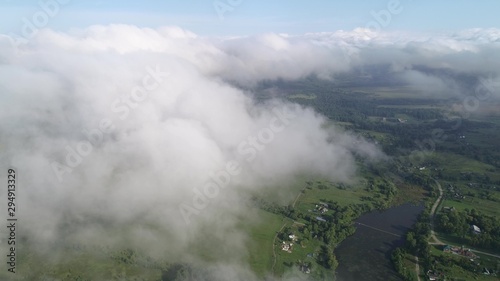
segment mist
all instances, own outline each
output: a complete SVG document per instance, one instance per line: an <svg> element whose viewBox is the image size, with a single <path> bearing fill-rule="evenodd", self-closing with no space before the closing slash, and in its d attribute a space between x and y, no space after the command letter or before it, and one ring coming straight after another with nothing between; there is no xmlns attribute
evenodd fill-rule
<svg viewBox="0 0 500 281"><path fill-rule="evenodd" d="M237 225L243 220L251 224L260 220L247 202L249 194L271 191L286 197L288 185L300 176L307 175L347 183L357 181L355 154L366 161L381 161L386 158L376 145L334 126L325 126L328 120L311 109L274 98L262 104L252 99L253 87L263 80L293 80L315 75L321 78L335 80L335 75L363 65L390 64L393 75L405 83L422 87L423 92L444 95L464 94L463 87L454 80L414 69L416 65L468 74L486 79L498 95L500 56L498 30L487 30L437 37L403 37L394 41L395 34L376 34L370 37L361 30L306 35L268 34L237 38L205 38L178 27L143 28L127 25L108 25L62 33L47 29L42 30L26 44L15 47L8 36L0 36L0 99L1 165L3 170L13 166L19 173L19 216L23 223L23 235L43 252L58 244L90 244L137 248L155 257L167 256L180 261L204 264L192 249L202 241L219 261L220 280L250 280L254 277L245 263L247 256L245 245L249 238Z"/></svg>

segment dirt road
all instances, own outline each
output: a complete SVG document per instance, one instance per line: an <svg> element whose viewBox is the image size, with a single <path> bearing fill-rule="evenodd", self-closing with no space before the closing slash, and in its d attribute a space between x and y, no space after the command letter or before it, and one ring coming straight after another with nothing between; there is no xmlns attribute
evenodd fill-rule
<svg viewBox="0 0 500 281"><path fill-rule="evenodd" d="M443 196L443 190L440 184L437 180L434 180L438 187L440 195L432 207L431 212L431 240L433 241L429 241L430 246L431 245L446 245L449 243L445 243L440 240L439 239L435 234L434 227L434 219L437 208L442 200ZM491 256L496 258L500 258L500 255L493 254L480 251L472 249L469 249L473 252L485 255Z"/></svg>
<svg viewBox="0 0 500 281"><path fill-rule="evenodd" d="M439 196L432 207L431 210L430 217L431 215L431 240L435 241L433 242L429 242L429 244L434 245L444 245L444 243L437 238L435 234L434 227L434 220L436 211L443 197L443 190L440 184L437 180L434 180L439 190Z"/></svg>

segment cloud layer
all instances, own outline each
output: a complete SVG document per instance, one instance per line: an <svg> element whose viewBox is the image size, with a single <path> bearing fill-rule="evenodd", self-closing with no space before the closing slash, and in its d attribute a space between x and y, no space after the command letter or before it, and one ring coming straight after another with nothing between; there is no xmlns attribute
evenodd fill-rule
<svg viewBox="0 0 500 281"><path fill-rule="evenodd" d="M202 236L209 241L220 242L214 251L229 262L245 259L244 241L249 238L234 229L242 217L251 222L257 220L243 203L247 194L269 189L282 189L295 176L307 174L344 182L355 180L354 152L368 159L379 159L382 155L374 145L333 127L325 130L325 119L310 109L276 100L258 105L246 90L263 80L304 78L312 74L334 80L335 74L352 70L364 65L390 65L393 75L428 92L462 91L454 78L439 76L416 67L446 69L458 73L468 73L489 79L493 89L497 89L500 59L498 30L471 30L449 36L425 37L402 37L398 34L375 34L363 29L297 36L270 34L241 38L205 38L177 27L152 29L121 25L91 27L67 33L42 30L26 44L16 47L11 44L12 38L0 37L0 99L2 168L10 165L18 170L20 215L27 228L25 233L34 242L53 243L63 237L69 244L98 238L109 244L129 243L159 256L183 253L180 258L188 261L197 259L190 250Z"/></svg>

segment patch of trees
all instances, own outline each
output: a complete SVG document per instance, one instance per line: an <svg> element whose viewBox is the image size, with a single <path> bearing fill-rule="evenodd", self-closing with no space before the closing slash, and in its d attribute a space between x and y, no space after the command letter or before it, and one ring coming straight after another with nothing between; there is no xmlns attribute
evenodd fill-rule
<svg viewBox="0 0 500 281"><path fill-rule="evenodd" d="M442 212L437 215L435 223L438 230L444 233L454 235L461 239L462 243L473 246L490 249L496 251L500 251L500 219L492 216L485 215L474 209L470 210L466 209L465 211L458 211ZM475 234L471 229L471 225L477 225L481 230L481 234Z"/></svg>
<svg viewBox="0 0 500 281"><path fill-rule="evenodd" d="M125 249L118 251L114 251L106 253L110 258L114 260L119 264L123 264L136 266L144 268L157 269L162 269L167 266L167 262L160 260L154 259L144 254L128 248L129 249Z"/></svg>
<svg viewBox="0 0 500 281"><path fill-rule="evenodd" d="M301 229L302 232L307 239L317 239L328 245L333 247L341 241L354 233L355 229L351 222L355 216L356 212L351 206L342 208L336 212L332 212L332 214L325 214L321 216L327 221L324 222L318 221L314 215L306 215L305 218L308 223Z"/></svg>
<svg viewBox="0 0 500 281"><path fill-rule="evenodd" d="M292 81L279 80L275 81L266 81L261 83L259 90L271 89L283 95L294 93L314 93L316 99L297 99L293 101L306 106L311 106L331 120L353 123L355 129L381 132L389 134L392 138L379 144L388 155L402 155L405 149L413 150L420 149L414 141L418 140L435 140L436 149L465 156L500 168L500 146L496 145L498 141L498 133L499 125L489 122L471 120L458 116L450 118L437 108L414 107L420 105L440 105L451 104L457 101L449 100L397 98L379 98L365 93L355 92L339 88L339 84L313 77L308 77L302 80ZM381 122L382 118L389 120L396 120L398 115L407 115L420 122L416 123ZM469 141L468 135L480 133L482 139L489 140L487 144L483 143L479 144ZM437 129L441 131L447 137L436 142L432 132ZM359 77L354 80L358 86L363 84L363 79ZM368 117L379 117L380 120L369 119ZM380 82L374 83L370 80L369 85L373 86ZM467 134L465 139L457 136Z"/></svg>
<svg viewBox="0 0 500 281"><path fill-rule="evenodd" d="M404 248L396 248L393 252L391 256L391 260L396 270L401 277L406 281L416 281L417 277L415 271L411 268L407 268L404 263L406 252Z"/></svg>
<svg viewBox="0 0 500 281"><path fill-rule="evenodd" d="M202 270L195 268L189 264L173 264L167 270L162 271L161 280L164 281L179 281L202 280L216 280L214 279L210 279L207 272L203 272Z"/></svg>
<svg viewBox="0 0 500 281"><path fill-rule="evenodd" d="M393 251L391 258L393 265L396 270L404 280L409 281L417 280L414 268L406 268L404 264L404 260L407 253L411 255L418 256L420 265L423 267L425 272L431 268L432 264L432 258L430 252L430 245L427 243L430 235L430 220L429 212L426 210L420 214L415 224L410 231L407 232L404 246Z"/></svg>
<svg viewBox="0 0 500 281"><path fill-rule="evenodd" d="M365 190L373 194L374 195L369 197L365 196L361 198L364 201L370 201L375 208L381 210L386 209L390 207L393 200L399 191L393 182L385 178L377 178L377 181L373 178L369 178L365 187Z"/></svg>
<svg viewBox="0 0 500 281"><path fill-rule="evenodd" d="M269 202L262 198L254 196L251 200L251 203L256 207L274 214L283 214L287 213L287 215L290 211L290 207L289 209L288 206L282 206L273 202Z"/></svg>
<svg viewBox="0 0 500 281"><path fill-rule="evenodd" d="M430 224L430 213L426 210L420 214L415 224L412 228L406 235L405 247L408 251L410 253L419 257L422 265L426 271L430 269L431 265L431 261L430 246L428 243L430 236L431 231Z"/></svg>
<svg viewBox="0 0 500 281"><path fill-rule="evenodd" d="M137 255L135 251L131 249L125 249L123 250L122 250L113 254L112 253L112 258L117 261L121 263L130 264L132 264L136 263Z"/></svg>
<svg viewBox="0 0 500 281"><path fill-rule="evenodd" d="M330 246L324 245L322 245L320 251L319 258L322 263L322 265L326 268L334 270L338 267L338 262L335 255L334 256L333 250Z"/></svg>

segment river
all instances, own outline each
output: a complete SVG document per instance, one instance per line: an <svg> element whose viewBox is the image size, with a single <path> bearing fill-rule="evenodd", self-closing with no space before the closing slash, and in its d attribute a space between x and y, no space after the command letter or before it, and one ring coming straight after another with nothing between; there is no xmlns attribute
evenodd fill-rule
<svg viewBox="0 0 500 281"><path fill-rule="evenodd" d="M424 209L423 205L408 204L409 203L380 212L376 211L363 215L357 220L355 225L357 229L355 234L345 240L335 249L335 253L339 262L339 266L336 273L338 281L377 281L401 280L392 266L390 258L392 250L404 243L404 235L407 231L416 221L417 217Z"/></svg>

